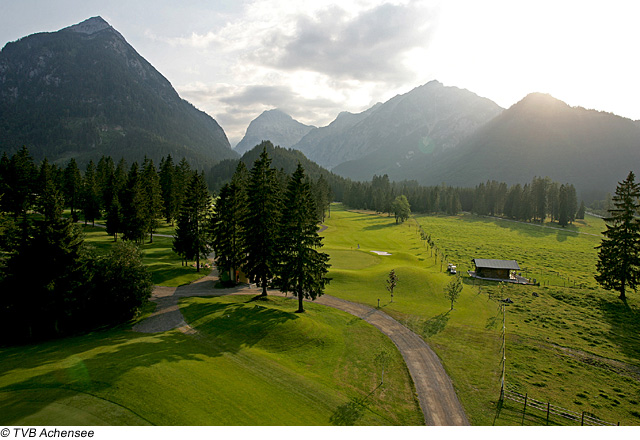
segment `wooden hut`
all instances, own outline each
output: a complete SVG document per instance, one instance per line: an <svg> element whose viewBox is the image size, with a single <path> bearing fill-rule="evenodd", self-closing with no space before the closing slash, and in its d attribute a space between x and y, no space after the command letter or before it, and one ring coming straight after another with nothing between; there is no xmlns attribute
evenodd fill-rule
<svg viewBox="0 0 640 440"><path fill-rule="evenodd" d="M476 268L475 273L475 277L482 278L508 280L513 279L512 275L512 271L516 271L520 270L518 263L514 260L477 259L472 260Z"/></svg>

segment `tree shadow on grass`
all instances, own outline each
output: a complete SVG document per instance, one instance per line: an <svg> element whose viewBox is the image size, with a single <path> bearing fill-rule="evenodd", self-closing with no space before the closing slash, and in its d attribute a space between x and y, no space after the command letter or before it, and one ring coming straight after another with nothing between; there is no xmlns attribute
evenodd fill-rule
<svg viewBox="0 0 640 440"><path fill-rule="evenodd" d="M395 222L394 220L393 222L385 223L380 223L368 226L361 228L364 230L379 230L388 228L396 226L398 226Z"/></svg>
<svg viewBox="0 0 640 440"><path fill-rule="evenodd" d="M122 331L115 335L111 332L55 341L36 346L16 348L15 352L0 354L3 376L7 385L0 387L0 425L12 425L39 412L50 405L67 398L74 393L80 393L84 395L103 396L124 375L133 369L150 367L157 364L168 362L195 361L202 362L204 356L220 356L223 351L199 343L193 338L176 331L152 335ZM36 374L43 365L48 365L44 373ZM26 361L26 365L13 357L18 356ZM23 379L11 380L11 374ZM31 398L25 401L24 394L29 393ZM64 417L58 423L65 424Z"/></svg>
<svg viewBox="0 0 640 440"><path fill-rule="evenodd" d="M610 324L610 330L607 336L610 341L617 345L620 351L630 358L635 359L640 359L640 311L636 308L629 305L627 301L623 301L612 294L600 299L598 307L602 313L603 318Z"/></svg>
<svg viewBox="0 0 640 440"><path fill-rule="evenodd" d="M13 425L37 413L53 403L67 401L69 392L95 396L99 399L110 393L109 389L118 383L119 379L131 370L148 368L158 364L187 361L202 362L209 358L222 356L226 353L236 353L244 347L253 346L269 334L276 325L299 318L295 314L253 303L196 303L185 306L182 310L187 321L196 323L198 332L194 335L184 334L176 330L152 334L137 333L121 329L99 332L32 345L0 349L0 377L5 386L0 387L0 425ZM37 397L25 402L22 397L25 392ZM161 420L150 421L162 424Z"/></svg>
<svg viewBox="0 0 640 440"><path fill-rule="evenodd" d="M356 398L351 398L348 402L341 405L336 408L329 420L330 423L335 426L353 426L363 417L365 410L369 409L367 405L368 398L383 384L380 384L370 392L367 396Z"/></svg>
<svg viewBox="0 0 640 440"><path fill-rule="evenodd" d="M431 337L439 333L444 330L448 322L450 310L446 312L428 319L423 322L421 326L421 333L427 337Z"/></svg>

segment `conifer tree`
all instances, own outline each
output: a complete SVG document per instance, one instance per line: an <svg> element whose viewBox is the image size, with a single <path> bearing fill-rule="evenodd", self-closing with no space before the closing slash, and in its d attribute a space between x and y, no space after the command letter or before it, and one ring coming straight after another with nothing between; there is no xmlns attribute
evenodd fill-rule
<svg viewBox="0 0 640 440"><path fill-rule="evenodd" d="M141 176L141 185L144 196L144 206L143 213L145 220L145 230L150 236L150 243L153 243L153 234L159 226L158 218L162 217L163 209L162 192L158 175L152 160L149 159L144 161L143 170Z"/></svg>
<svg viewBox="0 0 640 440"><path fill-rule="evenodd" d="M305 175L303 167L299 164L289 181L286 192L282 220L283 224L281 238L279 278L281 283L281 290L293 293L298 299L298 313L304 312L303 299L315 299L324 293L324 287L330 281L326 276L329 266L329 255L317 251L322 245L322 238L318 233L316 208L309 182Z"/></svg>
<svg viewBox="0 0 640 440"><path fill-rule="evenodd" d="M114 241L117 241L118 233L122 232L122 225L123 221L122 212L122 207L119 201L117 194L114 194L112 200L109 204L106 221L106 231L108 235L114 236Z"/></svg>
<svg viewBox="0 0 640 440"><path fill-rule="evenodd" d="M160 164L159 179L162 195L164 216L167 223L173 223L178 214L180 208L179 203L177 180L176 168L171 155L169 155L165 158L163 158Z"/></svg>
<svg viewBox="0 0 640 440"><path fill-rule="evenodd" d="M5 184L10 190L6 192L3 198L3 204L8 212L13 214L14 219L23 218L23 225L27 220L26 215L28 210L32 208L34 200L36 178L38 173L32 157L26 147L23 147L10 158L7 173L4 177Z"/></svg>
<svg viewBox="0 0 640 440"><path fill-rule="evenodd" d="M46 220L49 220L56 216L62 216L63 195L57 186L54 177L54 170L49 164L47 159L45 158L41 164L37 184L36 209L43 215Z"/></svg>
<svg viewBox="0 0 640 440"><path fill-rule="evenodd" d="M211 198L208 192L203 173L193 173L192 177L187 188L178 219L174 238L173 249L186 260L192 259L196 259L196 268L199 273L200 270L200 259L205 258L211 252L210 227L210 218L212 205Z"/></svg>
<svg viewBox="0 0 640 440"><path fill-rule="evenodd" d="M235 173L230 183L223 186L220 192L211 221L212 243L216 256L216 261L220 274L229 273L231 282L236 283L236 273L243 263L246 253L243 238L243 223L247 214L246 205L246 181L247 177L246 167L243 162L239 162Z"/></svg>
<svg viewBox="0 0 640 440"><path fill-rule="evenodd" d="M275 168L271 168L271 160L268 155L266 148L269 143L264 142L263 150L250 172L247 189L247 208L248 212L243 227L247 256L244 267L245 271L251 280L262 285L262 296L267 296L267 286L270 279L276 274L278 254L278 236L281 211L280 190Z"/></svg>
<svg viewBox="0 0 640 440"><path fill-rule="evenodd" d="M84 216L85 226L89 220L95 225L95 218L100 217L100 201L101 199L96 178L96 169L93 161L90 161L87 166L83 180L82 199L82 207Z"/></svg>
<svg viewBox="0 0 640 440"><path fill-rule="evenodd" d="M122 208L122 228L123 238L138 243L142 243L147 230L146 225L146 218L144 210L145 198L137 162L134 161L128 174L126 184L121 193L122 194L119 198Z"/></svg>
<svg viewBox="0 0 640 440"><path fill-rule="evenodd" d="M605 289L619 292L619 298L625 302L627 289L635 290L640 280L640 222L637 217L640 207L640 185L636 183L634 173L630 172L626 179L618 184L612 200L613 208L609 209L610 216L605 219L607 230L603 232L604 238L600 245L595 248L599 250L596 267L598 274L594 277Z"/></svg>

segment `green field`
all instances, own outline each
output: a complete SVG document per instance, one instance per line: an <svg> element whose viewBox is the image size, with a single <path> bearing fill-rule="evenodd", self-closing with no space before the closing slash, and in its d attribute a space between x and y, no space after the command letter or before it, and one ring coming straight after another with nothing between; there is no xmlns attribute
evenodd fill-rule
<svg viewBox="0 0 640 440"><path fill-rule="evenodd" d="M419 238L418 222L433 239L439 251L462 270L468 269L471 258L515 259L544 285L507 287L502 294L515 302L506 308L506 388L577 412L588 411L605 420L628 425L640 425L640 302L633 292L626 305L591 281L596 257L597 231L605 228L601 220L590 217L566 230L471 216L420 216L398 226L392 217L345 210L340 204L333 205L323 249L332 256L328 294L380 308L424 337L441 358L473 425L521 425L546 424L545 414L529 410L523 419L521 405L510 401L498 408L502 352L502 317L499 286L465 279L465 289L452 311L442 291L451 278L442 270L447 264ZM273 425L415 425L423 422L408 372L394 345L376 329L352 316L311 302L304 315L295 314L295 300L270 297L268 301L254 301L251 297L232 296L213 298L185 298L179 303L186 320L198 331L194 336L174 331L150 335L130 332L130 324L111 330L27 346L0 349L0 425L52 424ZM182 267L167 238L155 237L153 244L144 244L145 263L150 267L156 284L175 286L188 283L200 277L192 267ZM86 239L100 252L107 250L112 240L102 229L86 227ZM372 359L384 347L393 353L392 363L385 371L385 385L377 388L380 374ZM400 278L392 302L385 281L392 268ZM552 418L550 424L567 424L562 418ZM385 251L392 255L378 255L370 251Z"/></svg>
<svg viewBox="0 0 640 440"><path fill-rule="evenodd" d="M574 226L570 232L526 224L463 215L454 217L417 217L418 221L450 260L463 269L468 269L471 258L516 259L535 274L535 269L561 274L550 278L550 286L510 286L504 294L515 302L506 311L507 345L506 380L508 387L539 400L579 412L588 411L607 421L640 425L640 314L636 295L625 305L618 300L616 294L602 290L591 281L596 254L593 248L600 239L589 234L604 227L602 221L593 217ZM522 407L509 403L498 414L497 405L500 390L502 327L502 314L496 299L500 293L495 283L475 284L467 277L462 296L451 312L442 291L450 277L440 270L447 267L421 240L415 220L398 226L393 218L368 213L348 212L334 205L325 236L326 251L332 255L332 282L327 291L332 295L376 306L378 298L383 309L424 337L439 355L473 424L520 424ZM384 282L390 269L395 269L400 280L392 304ZM584 288L556 287L564 278L567 284L575 279L588 286ZM524 424L541 424L534 414L525 418ZM392 256L376 256L372 250L390 252Z"/></svg>
<svg viewBox="0 0 640 440"><path fill-rule="evenodd" d="M195 336L185 335L176 330L152 335L135 333L124 328L24 347L6 348L0 352L0 425L100 425L104 424L207 425L329 425L333 424L394 425L420 424L423 420L406 367L393 344L370 325L343 312L310 303L304 315L294 313L297 305L293 299L271 298L266 301L254 301L249 295L216 298L187 298L180 303L185 316L198 332ZM373 357L383 346L393 354L385 373L385 383L379 388L380 372L374 365Z"/></svg>
<svg viewBox="0 0 640 440"><path fill-rule="evenodd" d="M180 258L172 249L173 238L154 236L153 243L149 243L148 239L140 246L143 256L143 262L149 269L152 275L152 280L155 285L174 287L190 283L199 279L206 275L207 271L196 272L195 267L191 264L187 266L183 266ZM90 245L99 253L105 253L110 249L114 242L113 237L107 235L103 227L81 226L85 236L85 242ZM171 235L173 230L169 226L162 229L162 233L166 235Z"/></svg>

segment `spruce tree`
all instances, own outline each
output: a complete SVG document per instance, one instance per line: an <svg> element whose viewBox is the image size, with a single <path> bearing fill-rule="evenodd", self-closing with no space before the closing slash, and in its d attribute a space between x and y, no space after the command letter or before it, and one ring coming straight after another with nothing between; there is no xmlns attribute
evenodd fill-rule
<svg viewBox="0 0 640 440"><path fill-rule="evenodd" d="M304 312L303 299L315 299L324 293L324 289L329 280L326 276L329 266L329 256L316 250L322 246L322 238L318 233L316 205L310 187L302 166L298 164L297 169L289 180L286 192L282 220L279 277L282 291L291 292L298 298L298 313Z"/></svg>
<svg viewBox="0 0 640 440"><path fill-rule="evenodd" d="M96 218L100 217L100 210L101 200L96 175L96 169L93 161L90 161L87 166L83 180L82 199L82 208L84 216L85 226L89 220L94 224Z"/></svg>
<svg viewBox="0 0 640 440"><path fill-rule="evenodd" d="M122 208L122 228L123 238L138 243L143 243L147 229L146 226L146 220L144 208L145 203L145 195L142 186L141 179L137 162L134 161L128 174L126 184L119 197Z"/></svg>
<svg viewBox="0 0 640 440"><path fill-rule="evenodd" d="M211 252L210 225L210 219L212 206L211 197L209 194L204 177L204 174L195 172L192 176L187 188L176 227L173 246L174 251L187 260L192 259L196 259L196 268L199 273L200 270L200 259L205 258Z"/></svg>
<svg viewBox="0 0 640 440"><path fill-rule="evenodd" d="M216 263L221 275L228 273L232 283L236 283L236 273L243 263L246 253L243 238L243 232L242 225L247 214L246 205L246 168L243 162L239 162L235 173L230 183L223 186L216 204L211 223L213 249L216 255Z"/></svg>
<svg viewBox="0 0 640 440"><path fill-rule="evenodd" d="M243 227L247 256L244 266L245 271L253 282L260 283L262 290L262 296L267 296L267 288L269 280L276 274L278 254L278 236L281 211L280 203L280 190L275 168L271 168L271 160L267 153L266 146L271 143L266 141L263 145L263 150L250 172L247 190L247 206L248 212Z"/></svg>
<svg viewBox="0 0 640 440"><path fill-rule="evenodd" d="M166 222L172 224L177 216L180 208L179 203L177 180L176 169L171 155L169 155L165 158L163 158L160 164L159 179L163 202L163 211Z"/></svg>
<svg viewBox="0 0 640 440"><path fill-rule="evenodd" d="M600 245L595 248L599 250L596 267L598 274L594 277L605 289L619 292L619 299L626 301L626 292L629 288L635 290L640 280L640 222L637 217L640 207L640 185L636 183L634 173L630 172L627 178L618 184L614 197L612 198L613 208L609 209L610 216L605 219L607 230L603 232L604 238Z"/></svg>
<svg viewBox="0 0 640 440"><path fill-rule="evenodd" d="M162 192L158 175L152 160L146 159L143 166L143 170L141 176L141 186L144 196L144 202L143 213L145 220L145 230L150 236L150 243L153 243L153 234L159 226L159 219L163 213L163 207Z"/></svg>

